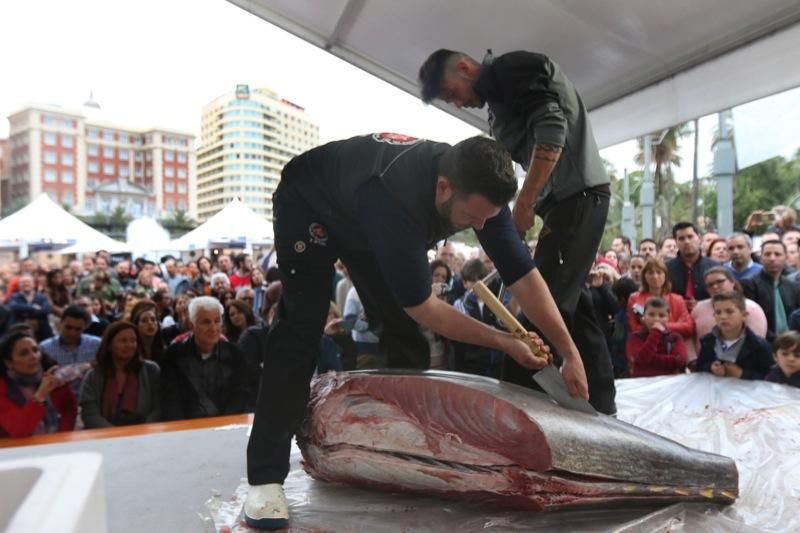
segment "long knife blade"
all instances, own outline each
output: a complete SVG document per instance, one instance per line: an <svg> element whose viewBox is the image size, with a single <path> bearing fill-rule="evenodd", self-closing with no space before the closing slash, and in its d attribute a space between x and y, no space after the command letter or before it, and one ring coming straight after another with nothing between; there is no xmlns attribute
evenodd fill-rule
<svg viewBox="0 0 800 533"><path fill-rule="evenodd" d="M528 333L514 316L486 286L482 281L475 283L472 290L493 312L509 332L527 344L537 356L547 358L548 364L534 375L534 381L559 405L566 408L596 415L594 408L584 398L575 398L570 395L563 377L560 372L552 363L552 357L548 354L541 352L538 346L534 344Z"/></svg>

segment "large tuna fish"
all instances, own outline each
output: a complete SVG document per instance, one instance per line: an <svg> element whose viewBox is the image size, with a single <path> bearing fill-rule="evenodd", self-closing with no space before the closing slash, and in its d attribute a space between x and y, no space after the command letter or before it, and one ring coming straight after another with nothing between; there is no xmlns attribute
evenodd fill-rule
<svg viewBox="0 0 800 533"><path fill-rule="evenodd" d="M307 472L317 479L391 491L411 491L451 498L464 498L532 510L548 510L596 505L694 501L732 503L738 495L738 474L734 461L726 457L694 450L610 417L568 410L555 405L547 396L518 386L491 379L450 372L377 371L371 372L328 373L317 378L312 387L309 413L297 437Z"/></svg>

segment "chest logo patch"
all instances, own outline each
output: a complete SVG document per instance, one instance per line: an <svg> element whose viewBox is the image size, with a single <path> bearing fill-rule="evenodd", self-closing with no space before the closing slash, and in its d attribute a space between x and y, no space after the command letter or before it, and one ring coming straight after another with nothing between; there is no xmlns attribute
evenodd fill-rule
<svg viewBox="0 0 800 533"><path fill-rule="evenodd" d="M402 134L387 132L383 132L381 133L375 133L371 135L374 141L395 145L411 145L421 141L420 139Z"/></svg>
<svg viewBox="0 0 800 533"><path fill-rule="evenodd" d="M320 246L325 246L328 241L328 232L326 228L320 223L314 222L309 227L309 231L310 239L312 243Z"/></svg>

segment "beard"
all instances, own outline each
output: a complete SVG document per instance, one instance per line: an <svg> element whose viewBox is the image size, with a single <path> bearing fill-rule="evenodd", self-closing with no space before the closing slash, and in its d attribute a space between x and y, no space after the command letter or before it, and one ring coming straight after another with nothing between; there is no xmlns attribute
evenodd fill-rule
<svg viewBox="0 0 800 533"><path fill-rule="evenodd" d="M448 200L436 207L438 218L438 227L443 236L449 236L467 228L465 227L459 227L452 222L452 210L455 196L451 196Z"/></svg>

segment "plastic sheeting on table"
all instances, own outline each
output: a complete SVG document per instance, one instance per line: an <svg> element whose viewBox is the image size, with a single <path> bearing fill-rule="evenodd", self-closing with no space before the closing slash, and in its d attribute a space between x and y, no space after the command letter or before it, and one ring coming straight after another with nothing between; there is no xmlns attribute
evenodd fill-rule
<svg viewBox="0 0 800 533"><path fill-rule="evenodd" d="M537 530L581 532L586 531L642 532L659 531L714 532L800 531L800 390L777 384L720 378L707 374L617 380L617 406L620 419L691 447L735 458L739 473L740 496L733 506L724 507L702 504L682 504L659 508L632 507L628 508L537 513L501 510L469 503L450 501L404 493L384 493L341 486L314 480L302 471L300 451L293 444L290 473L284 486L291 511L291 532L429 532L526 531ZM213 497L206 505L219 531L247 531L241 513L248 483L243 479L226 501Z"/></svg>

